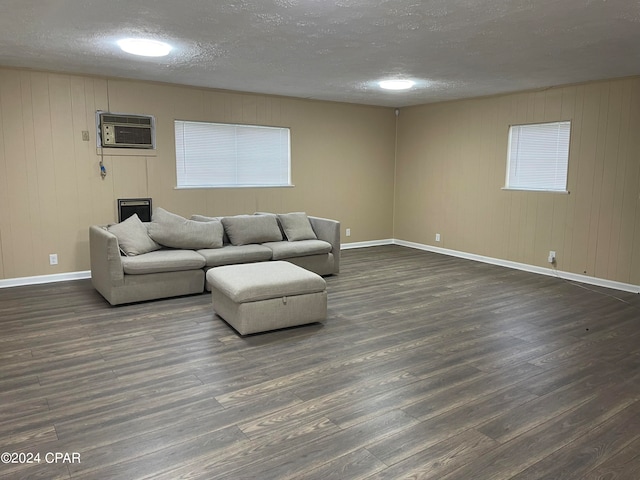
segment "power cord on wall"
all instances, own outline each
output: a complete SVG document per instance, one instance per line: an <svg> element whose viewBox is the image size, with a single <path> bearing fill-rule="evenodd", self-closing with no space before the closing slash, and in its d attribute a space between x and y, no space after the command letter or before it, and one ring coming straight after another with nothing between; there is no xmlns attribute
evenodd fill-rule
<svg viewBox="0 0 640 480"><path fill-rule="evenodd" d="M107 175L107 171L105 165L104 165L102 149L101 147L101 156L99 164L100 171L100 175L102 179L103 181Z"/></svg>
<svg viewBox="0 0 640 480"><path fill-rule="evenodd" d="M100 175L103 181L107 175L107 171L105 166L104 163L104 148L101 143L100 150L100 163L99 161ZM108 80L107 82L107 87L106 91L107 99L107 111L110 111L109 87L109 85Z"/></svg>
<svg viewBox="0 0 640 480"><path fill-rule="evenodd" d="M100 175L103 181L107 175L107 171L105 166L104 163L104 155L103 151L104 147L101 146L100 151L100 162L99 160Z"/></svg>

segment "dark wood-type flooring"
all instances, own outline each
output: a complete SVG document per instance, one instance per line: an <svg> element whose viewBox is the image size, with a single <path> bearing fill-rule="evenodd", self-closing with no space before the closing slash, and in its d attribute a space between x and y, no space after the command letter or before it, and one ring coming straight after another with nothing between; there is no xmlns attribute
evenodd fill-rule
<svg viewBox="0 0 640 480"><path fill-rule="evenodd" d="M324 323L241 338L212 313L208 294L110 308L86 280L0 290L0 452L41 453L40 464L0 464L0 478L155 479L463 479L640 479L640 298L635 294L573 284L562 280L396 246L387 246L343 251L341 275L327 278L329 315ZM80 453L80 463L45 463L46 452Z"/></svg>

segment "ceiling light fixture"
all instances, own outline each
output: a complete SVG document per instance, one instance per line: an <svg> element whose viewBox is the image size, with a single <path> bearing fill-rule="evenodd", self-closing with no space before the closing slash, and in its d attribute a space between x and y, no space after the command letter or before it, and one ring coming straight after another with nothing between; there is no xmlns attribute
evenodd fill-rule
<svg viewBox="0 0 640 480"><path fill-rule="evenodd" d="M378 84L381 88L389 90L405 90L409 89L415 85L415 82L411 80L401 79L394 79L381 81Z"/></svg>
<svg viewBox="0 0 640 480"><path fill-rule="evenodd" d="M130 54L151 57L159 57L168 55L172 48L169 44L156 40L137 38L128 38L117 41L117 43L122 50Z"/></svg>

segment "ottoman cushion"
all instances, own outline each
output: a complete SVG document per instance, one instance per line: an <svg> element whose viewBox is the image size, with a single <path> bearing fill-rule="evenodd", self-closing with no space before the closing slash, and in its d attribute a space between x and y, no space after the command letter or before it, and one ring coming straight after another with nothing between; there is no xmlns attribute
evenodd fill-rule
<svg viewBox="0 0 640 480"><path fill-rule="evenodd" d="M207 273L207 279L210 285L216 288L226 296L236 303L243 303L281 297L299 295L318 292L325 290L326 284L325 280L318 275L288 262L280 261L233 265L212 268Z"/></svg>

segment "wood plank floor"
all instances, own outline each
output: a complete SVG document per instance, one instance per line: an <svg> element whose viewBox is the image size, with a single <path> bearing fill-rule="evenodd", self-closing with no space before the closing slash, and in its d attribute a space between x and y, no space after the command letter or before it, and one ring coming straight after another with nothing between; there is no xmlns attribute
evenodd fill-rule
<svg viewBox="0 0 640 480"><path fill-rule="evenodd" d="M340 275L328 278L329 317L324 323L241 338L212 313L208 294L110 308L86 280L0 290L0 452L41 453L40 464L0 463L0 478L161 479L548 479L640 479L640 296L396 246L386 246L344 251ZM79 453L81 463L46 463L46 452Z"/></svg>

